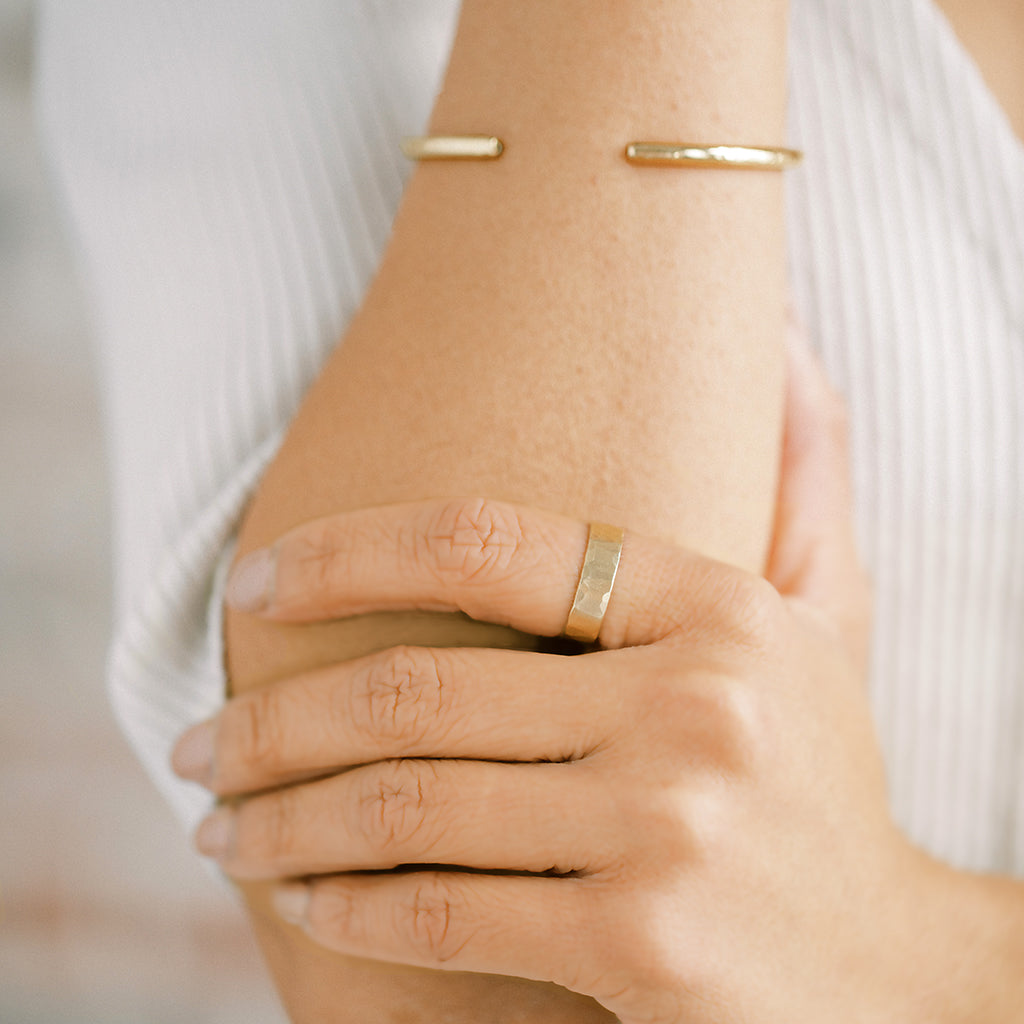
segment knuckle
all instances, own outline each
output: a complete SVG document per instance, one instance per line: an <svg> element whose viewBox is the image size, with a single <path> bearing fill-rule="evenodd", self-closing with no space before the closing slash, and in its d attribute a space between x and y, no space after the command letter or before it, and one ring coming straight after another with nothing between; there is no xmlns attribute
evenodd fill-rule
<svg viewBox="0 0 1024 1024"><path fill-rule="evenodd" d="M664 557L653 563L635 589L617 592L612 599L617 601L615 615L608 617L602 625L601 643L605 648L618 649L648 642L649 636L672 637L688 632L688 616L681 616L679 609L681 574L679 563L668 553ZM706 581L695 571L693 581L688 586L699 592L705 588ZM623 557L630 553L624 545Z"/></svg>
<svg viewBox="0 0 1024 1024"><path fill-rule="evenodd" d="M784 607L781 596L770 583L756 575L735 570L727 570L717 574L710 586L710 610L715 622L715 631L721 641L738 649L759 652L770 647L777 638L780 618Z"/></svg>
<svg viewBox="0 0 1024 1024"><path fill-rule="evenodd" d="M240 772L246 777L266 774L274 770L281 760L284 737L283 715L277 691L271 686L245 695L243 699L228 703L222 713L222 718L218 731L218 771L224 774Z"/></svg>
<svg viewBox="0 0 1024 1024"><path fill-rule="evenodd" d="M331 518L310 525L291 541L293 558L301 573L301 589L310 597L323 599L343 590L346 582L351 576L354 553L361 546L350 537L350 533Z"/></svg>
<svg viewBox="0 0 1024 1024"><path fill-rule="evenodd" d="M614 650L634 646L644 638L652 635L668 637L681 632L675 609L677 595L676 590L676 580L653 583L647 594L641 599L628 594L620 596L615 615L607 618L601 626L600 641L603 648Z"/></svg>
<svg viewBox="0 0 1024 1024"><path fill-rule="evenodd" d="M396 905L396 928L424 962L442 964L448 962L458 955L473 938L473 930L469 922L465 901L455 883L443 873L434 872L423 876L415 885L408 899Z"/></svg>
<svg viewBox="0 0 1024 1024"><path fill-rule="evenodd" d="M729 663L714 664L716 656L712 653L712 661L702 667L688 667L681 676L677 666L672 666L652 678L643 690L649 704L636 712L639 729L650 738L647 742L666 752L672 766L687 765L693 779L737 778L751 774L770 757L777 746L780 729L777 703L759 676L754 678Z"/></svg>
<svg viewBox="0 0 1024 1024"><path fill-rule="evenodd" d="M716 764L710 771L705 758L701 755L700 774L694 773L685 785L678 785L672 790L661 789L639 794L622 816L629 823L636 838L628 850L628 861L614 868L633 884L656 865L670 865L671 872L688 870L715 863L715 856L729 850L720 840L728 810L724 805L722 773Z"/></svg>
<svg viewBox="0 0 1024 1024"><path fill-rule="evenodd" d="M656 906L662 896L643 885L629 901L609 900L607 891L602 887L591 890L587 917L597 922L592 932L603 936L588 958L591 964L578 991L588 991L603 1003L614 1005L621 1018L636 1024L673 1024L693 1020L735 1020L734 1014L728 1010L723 982L726 977L718 967L713 943L688 944L686 955L681 955L677 937L650 924L658 915L636 913L637 903Z"/></svg>
<svg viewBox="0 0 1024 1024"><path fill-rule="evenodd" d="M360 911L360 905L347 885L335 883L332 879L313 886L307 914L311 933L325 940L339 943L344 946L364 944L371 933L366 918Z"/></svg>
<svg viewBox="0 0 1024 1024"><path fill-rule="evenodd" d="M733 777L751 773L761 761L770 745L772 727L767 702L757 688L746 681L716 673L703 680L691 683L683 694L677 696L674 712L666 718L664 726L672 730L672 742L679 757L710 772L712 778Z"/></svg>
<svg viewBox="0 0 1024 1024"><path fill-rule="evenodd" d="M717 775L697 780L677 797L675 806L664 813L671 816L672 831L667 835L666 848L672 851L677 868L698 873L714 872L734 857L737 844L743 840L742 830L737 834L737 811L728 781Z"/></svg>
<svg viewBox="0 0 1024 1024"><path fill-rule="evenodd" d="M754 687L729 678L720 680L707 696L713 721L717 763L721 771L728 774L740 774L752 771L765 745L768 731L763 703Z"/></svg>
<svg viewBox="0 0 1024 1024"><path fill-rule="evenodd" d="M386 749L397 744L404 748L411 748L424 740L431 727L445 712L448 696L443 679L442 656L428 648L403 647L390 650L368 662L350 693L350 701L344 712L348 721L361 737L374 749Z"/></svg>
<svg viewBox="0 0 1024 1024"><path fill-rule="evenodd" d="M292 791L284 790L278 793L258 798L243 807L239 817L237 839L237 850L239 857L251 865L256 866L286 861L297 846L299 830L297 801Z"/></svg>
<svg viewBox="0 0 1024 1024"><path fill-rule="evenodd" d="M427 856L433 844L429 832L429 808L435 805L431 793L437 777L426 762L397 760L383 763L379 770L373 773L361 798L359 810L360 827L364 837L380 859L400 863L403 856Z"/></svg>
<svg viewBox="0 0 1024 1024"><path fill-rule="evenodd" d="M428 566L443 582L465 585L483 581L501 580L514 572L518 557L524 546L523 522L511 506L478 497L450 502L431 514L425 530L417 535L418 550L413 555L419 563Z"/></svg>
<svg viewBox="0 0 1024 1024"><path fill-rule="evenodd" d="M677 971L660 971L652 968L644 972L651 977L625 979L613 973L602 979L601 988L597 990L602 1002L612 1003L631 1024L677 1024L681 1021L696 1019L726 1019L717 1016L710 1018L702 1014L700 1018L689 1015L690 1009L684 1000Z"/></svg>
<svg viewBox="0 0 1024 1024"><path fill-rule="evenodd" d="M764 702L754 688L730 681L719 687L715 700L718 724L717 737L718 766L722 774L732 776L753 775L763 760L769 745L770 732Z"/></svg>
<svg viewBox="0 0 1024 1024"><path fill-rule="evenodd" d="M630 910L617 909L610 914L603 912L602 931L613 937L597 950L593 958L597 966L596 977L587 977L585 990L594 993L604 1002L612 1003L633 1024L672 1024L688 1018L683 1012L680 958L676 949L650 927L649 919Z"/></svg>

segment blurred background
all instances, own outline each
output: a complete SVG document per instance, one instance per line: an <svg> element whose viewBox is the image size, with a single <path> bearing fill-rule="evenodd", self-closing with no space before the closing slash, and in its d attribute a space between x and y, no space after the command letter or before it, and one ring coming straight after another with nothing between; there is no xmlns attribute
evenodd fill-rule
<svg viewBox="0 0 1024 1024"><path fill-rule="evenodd" d="M240 911L225 890L207 874L118 734L105 703L103 671L109 619L108 520L105 468L90 346L88 308L80 289L33 132L31 102L32 10L31 0L0 0L0 1023L23 1024L280 1024L285 1020L267 981Z"/></svg>

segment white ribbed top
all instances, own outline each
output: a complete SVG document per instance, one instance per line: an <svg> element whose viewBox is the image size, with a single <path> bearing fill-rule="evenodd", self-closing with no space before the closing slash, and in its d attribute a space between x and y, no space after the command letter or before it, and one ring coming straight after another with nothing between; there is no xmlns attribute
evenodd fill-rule
<svg viewBox="0 0 1024 1024"><path fill-rule="evenodd" d="M97 0L40 5L39 116L94 293L113 473L117 564L116 631L110 662L110 690L117 713L152 777L190 823L207 806L203 793L174 779L166 765L171 745L184 726L211 713L223 699L218 580L244 505L306 389L360 302L388 236L407 170L396 140L422 128L431 107L456 16L455 0L263 0L257 7L243 2ZM1024 232L1024 149L950 28L927 0L794 0L791 141L808 152L805 168L789 176L792 275L796 303L850 404L860 534L878 593L872 694L899 820L924 847L960 866L1024 873Z"/></svg>

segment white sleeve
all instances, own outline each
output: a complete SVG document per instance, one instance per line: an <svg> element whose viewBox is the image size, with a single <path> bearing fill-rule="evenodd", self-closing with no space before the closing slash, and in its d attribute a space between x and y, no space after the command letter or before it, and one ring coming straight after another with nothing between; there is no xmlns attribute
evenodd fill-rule
<svg viewBox="0 0 1024 1024"><path fill-rule="evenodd" d="M220 587L242 511L307 388L361 301L390 232L407 170L397 146L400 136L423 129L444 63L457 11L455 0L340 3L335 0L263 0L258 6L235 1L41 3L36 95L40 130L68 216L92 302L112 476L116 564L115 625L108 682L117 717L153 779L186 824L193 824L209 802L201 789L176 781L167 764L172 743L186 726L215 712L225 695L220 622Z"/></svg>

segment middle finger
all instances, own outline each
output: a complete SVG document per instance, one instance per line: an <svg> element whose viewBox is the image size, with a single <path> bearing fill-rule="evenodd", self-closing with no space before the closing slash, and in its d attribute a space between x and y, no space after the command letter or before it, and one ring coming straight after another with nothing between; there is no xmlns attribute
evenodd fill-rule
<svg viewBox="0 0 1024 1024"><path fill-rule="evenodd" d="M231 700L213 722L191 732L211 744L209 765L202 770L193 759L186 773L222 796L257 791L352 766L398 757L437 757L509 761L564 761L582 758L611 734L622 714L621 687L631 685L631 667L642 651L599 652L577 658L518 651L400 647L289 679ZM187 733L178 749L186 749L192 741Z"/></svg>

